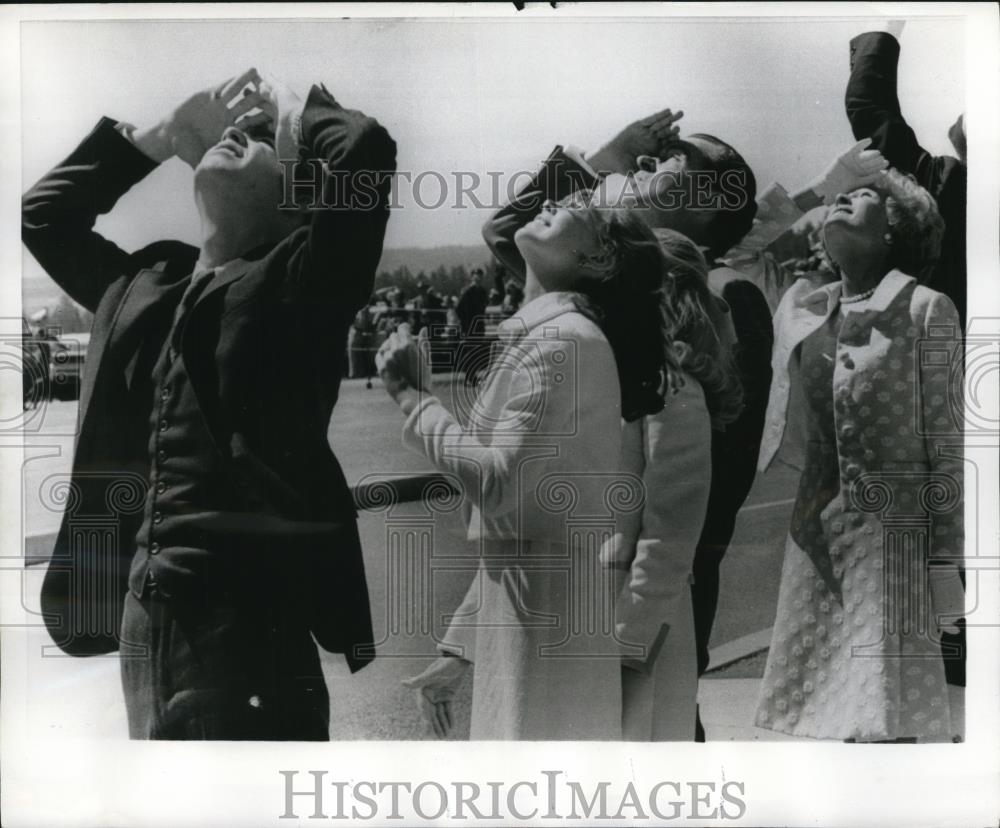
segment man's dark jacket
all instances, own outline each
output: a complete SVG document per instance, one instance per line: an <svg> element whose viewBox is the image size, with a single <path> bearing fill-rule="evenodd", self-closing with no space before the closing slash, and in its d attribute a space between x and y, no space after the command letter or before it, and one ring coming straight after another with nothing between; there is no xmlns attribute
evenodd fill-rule
<svg viewBox="0 0 1000 828"><path fill-rule="evenodd" d="M926 283L931 288L945 294L953 301L963 322L966 318L966 210L967 168L965 162L950 156L933 156L920 145L915 134L902 115L897 93L897 72L900 49L898 41L889 33L869 32L854 38L850 45L851 70L845 98L847 114L856 139L872 138L871 148L879 150L895 169L913 174L917 180L935 199L946 226L939 261Z"/></svg>
<svg viewBox="0 0 1000 828"><path fill-rule="evenodd" d="M197 585L209 602L215 590L244 589L267 600L294 601L307 612L312 633L324 649L345 654L352 671L371 660L372 624L352 495L326 436L338 392L349 324L370 293L386 230L388 181L343 176L335 187L330 173L366 170L388 173L395 169L395 143L375 120L340 106L325 89L313 86L302 114L300 157L322 159L324 192L336 191L341 209L316 209L310 223L209 284L188 315L179 348L230 489L210 501L238 504L239 508L190 516L207 549L224 548L228 557L219 582ZM105 118L70 156L23 197L23 241L42 266L71 297L95 314L82 382L76 445L64 516L42 592L42 610L53 639L70 655L102 654L118 648L118 629L150 468L145 442L131 435L148 435L152 401L130 393L137 356L154 330L162 337L190 280L199 251L179 241L160 241L129 254L94 231L95 220L156 166Z"/></svg>

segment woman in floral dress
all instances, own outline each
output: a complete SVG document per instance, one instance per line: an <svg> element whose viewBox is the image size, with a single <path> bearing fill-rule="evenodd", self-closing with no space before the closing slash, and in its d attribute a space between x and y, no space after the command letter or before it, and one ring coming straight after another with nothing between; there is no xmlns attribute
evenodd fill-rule
<svg viewBox="0 0 1000 828"><path fill-rule="evenodd" d="M759 468L767 468L782 442L792 371L797 370L806 406L807 452L787 542L775 624L756 717L757 726L798 736L853 741L947 740L955 736L941 654L940 631L961 615L962 491L961 386L952 394L953 367L961 364L961 332L956 311L949 298L917 283L937 260L943 224L932 197L909 178L890 169L878 184L837 196L822 228L827 252L842 279L818 289L802 279L787 292L775 316L774 374Z"/></svg>

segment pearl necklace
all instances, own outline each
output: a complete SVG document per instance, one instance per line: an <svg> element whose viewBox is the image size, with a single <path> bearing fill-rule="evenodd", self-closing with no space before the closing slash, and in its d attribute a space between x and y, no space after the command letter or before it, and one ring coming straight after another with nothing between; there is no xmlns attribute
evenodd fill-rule
<svg viewBox="0 0 1000 828"><path fill-rule="evenodd" d="M851 304L860 302L870 298L874 293L877 288L874 287L866 291L852 296L847 296L841 295L840 300L840 304Z"/></svg>

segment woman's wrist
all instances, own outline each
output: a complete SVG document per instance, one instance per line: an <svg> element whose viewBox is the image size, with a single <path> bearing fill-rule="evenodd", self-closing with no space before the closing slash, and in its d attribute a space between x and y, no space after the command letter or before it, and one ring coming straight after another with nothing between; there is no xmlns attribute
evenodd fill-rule
<svg viewBox="0 0 1000 828"><path fill-rule="evenodd" d="M168 160L175 154L172 138L167 123L161 122L152 126L143 128L137 128L131 131L129 136L136 147L150 158L158 163Z"/></svg>
<svg viewBox="0 0 1000 828"><path fill-rule="evenodd" d="M420 392L411 386L406 386L399 391L395 396L396 401L405 416L409 416L419 403L421 396Z"/></svg>
<svg viewBox="0 0 1000 828"><path fill-rule="evenodd" d="M291 136L298 146L303 142L302 130L302 117L304 109L304 102L297 96L290 96L282 100L282 105L286 108L287 116L290 127Z"/></svg>

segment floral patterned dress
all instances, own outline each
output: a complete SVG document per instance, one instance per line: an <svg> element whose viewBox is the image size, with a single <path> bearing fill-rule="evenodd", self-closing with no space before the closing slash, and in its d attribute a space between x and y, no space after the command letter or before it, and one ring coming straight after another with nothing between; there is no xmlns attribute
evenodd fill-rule
<svg viewBox="0 0 1000 828"><path fill-rule="evenodd" d="M874 741L919 737L945 741L953 735L937 629L928 629L927 549L916 543L898 542L884 524L883 515L846 501L841 476L848 447L837 443L858 437L868 440L866 456L876 466L874 446L907 425L896 419L879 418L878 406L858 405L856 399L844 394L835 379L835 369L854 368L852 356L843 345L849 318L855 315L834 309L823 325L801 341L798 354L803 394L806 404L807 447L805 465L794 508L781 579L776 619L755 722L757 726L798 736L830 739ZM872 380L861 383L862 396L912 392L912 386L896 390L882 373L883 388L875 389Z"/></svg>

